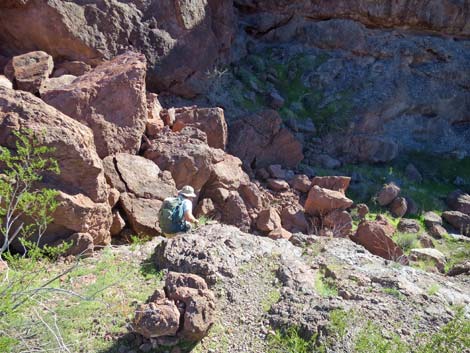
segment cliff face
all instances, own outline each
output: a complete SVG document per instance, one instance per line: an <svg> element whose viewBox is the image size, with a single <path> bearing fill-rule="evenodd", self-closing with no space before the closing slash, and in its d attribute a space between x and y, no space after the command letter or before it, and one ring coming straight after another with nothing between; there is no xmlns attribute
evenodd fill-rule
<svg viewBox="0 0 470 353"><path fill-rule="evenodd" d="M63 60L81 60L93 65L128 49L133 49L144 53L148 61L147 84L151 90L191 99L198 103L223 106L229 120L268 107L276 108L285 122L301 119L314 122L319 140L301 131L298 136L304 143L311 164L317 163L315 155L324 154L349 161L383 162L396 158L401 151L414 150L442 153L451 153L460 157L470 154L470 146L466 142L470 137L470 39L470 3L466 0L376 0L335 0L299 1L277 0L153 0L101 1L12 0L0 3L0 54L7 56L40 49L52 54L56 62ZM280 96L282 104L273 105L270 98ZM227 70L215 69L226 66Z"/></svg>

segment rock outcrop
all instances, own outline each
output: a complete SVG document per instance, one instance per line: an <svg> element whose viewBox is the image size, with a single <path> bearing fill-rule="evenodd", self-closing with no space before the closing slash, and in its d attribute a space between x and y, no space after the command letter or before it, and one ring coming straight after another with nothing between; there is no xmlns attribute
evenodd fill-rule
<svg viewBox="0 0 470 353"><path fill-rule="evenodd" d="M265 167L274 164L279 164L284 167L295 167L303 159L302 146L289 131L281 126L282 121L278 113L272 110L268 110L260 113L244 117L236 121L230 126L229 147L229 151L241 159L247 169L253 169Z"/></svg>
<svg viewBox="0 0 470 353"><path fill-rule="evenodd" d="M70 61L82 61L94 65L105 59L109 59L125 50L135 50L144 53L149 62L148 79L151 86L159 90L167 90L190 97L204 90L203 81L206 77L206 72L213 67L216 62L222 62L228 57L235 30L234 12L231 1L213 1L209 0L144 2L132 0L127 2L109 1L98 3L78 1L54 2L35 0L34 1L4 2L0 5L0 50L11 55L19 54L40 48L56 58L64 58Z"/></svg>
<svg viewBox="0 0 470 353"><path fill-rule="evenodd" d="M71 117L90 127L93 132L98 153L101 158L117 153L130 153L134 154L138 152L147 121L147 113L145 83L146 63L144 55L128 52L102 64L92 71L78 77L71 84L46 92L42 97L44 101Z"/></svg>
<svg viewBox="0 0 470 353"><path fill-rule="evenodd" d="M0 145L11 149L15 149L15 138L12 132L30 128L41 144L54 148L50 156L59 162L60 175L47 175L43 185L60 191L59 205L55 212L54 219L43 238L44 242L51 243L60 239L65 239L75 233L87 233L91 235L95 245L109 244L110 238L109 230L111 223L111 209L108 203L108 187L105 180L102 163L97 154L91 130L87 127L65 115L42 101L28 92L18 91L0 87Z"/></svg>
<svg viewBox="0 0 470 353"><path fill-rule="evenodd" d="M119 201L117 207L122 209L123 213L128 221L129 225L136 234L150 236L161 235L161 230L157 221L160 208L165 198L174 196L178 193L174 181L169 171L161 171L159 167L153 162L143 157L123 153L119 153L114 156L108 156L103 161L105 171L105 175L108 183L120 193Z"/></svg>

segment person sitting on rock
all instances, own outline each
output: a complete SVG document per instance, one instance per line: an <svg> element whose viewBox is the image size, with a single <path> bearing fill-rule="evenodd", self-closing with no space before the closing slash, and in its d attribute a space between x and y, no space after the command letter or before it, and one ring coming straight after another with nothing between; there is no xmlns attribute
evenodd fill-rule
<svg viewBox="0 0 470 353"><path fill-rule="evenodd" d="M186 185L178 192L177 197L172 197L165 199L159 213L159 222L161 230L165 234L174 234L180 232L186 232L192 229L192 224L197 224L199 223L192 213L193 206L192 199L196 197L193 187Z"/></svg>

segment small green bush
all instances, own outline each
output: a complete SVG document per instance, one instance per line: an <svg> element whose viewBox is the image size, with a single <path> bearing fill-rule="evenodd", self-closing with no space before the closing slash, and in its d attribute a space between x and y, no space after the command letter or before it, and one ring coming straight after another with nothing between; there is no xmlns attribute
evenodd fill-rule
<svg viewBox="0 0 470 353"><path fill-rule="evenodd" d="M407 255L410 251L412 249L421 247L418 237L416 233L396 233L393 238L394 240Z"/></svg>
<svg viewBox="0 0 470 353"><path fill-rule="evenodd" d="M285 330L277 330L274 335L269 336L268 340L269 348L269 353L308 353L315 352L315 338L310 339L312 340L307 340L301 337L297 327L290 327Z"/></svg>

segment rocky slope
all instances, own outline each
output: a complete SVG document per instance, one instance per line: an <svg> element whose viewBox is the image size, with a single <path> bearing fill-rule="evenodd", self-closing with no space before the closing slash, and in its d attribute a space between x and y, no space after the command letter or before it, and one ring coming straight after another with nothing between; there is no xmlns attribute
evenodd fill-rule
<svg viewBox="0 0 470 353"><path fill-rule="evenodd" d="M308 338L318 335L318 343L329 341L331 352L350 352L355 338L370 319L390 335L397 334L403 341L413 342L419 332L433 332L451 318L450 306L457 305L469 306L468 281L458 281L393 263L367 253L363 248L345 239L329 239L324 237L295 235L297 246L284 240L276 241L240 232L237 228L221 225L208 225L193 233L162 241L155 249L155 262L158 268L192 273L203 276L217 295L217 326L219 331L211 334L201 342L202 352L210 348L212 352L267 352L268 343L265 339L269 330L284 327L298 327L303 337ZM346 311L349 335L339 339L329 336L328 327L332 312ZM433 288L439 288L434 294ZM326 285L331 290L325 291Z"/></svg>

